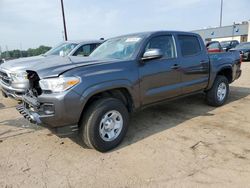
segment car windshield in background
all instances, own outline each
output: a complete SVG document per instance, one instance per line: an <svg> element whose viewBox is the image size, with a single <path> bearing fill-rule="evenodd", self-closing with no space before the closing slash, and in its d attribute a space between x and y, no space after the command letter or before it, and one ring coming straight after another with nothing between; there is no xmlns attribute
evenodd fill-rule
<svg viewBox="0 0 250 188"><path fill-rule="evenodd" d="M45 56L54 55L61 55L65 56L69 54L78 44L74 43L63 43L53 48L46 53L45 52Z"/></svg>
<svg viewBox="0 0 250 188"><path fill-rule="evenodd" d="M238 45L234 48L237 49L250 49L250 43L243 43Z"/></svg>
<svg viewBox="0 0 250 188"><path fill-rule="evenodd" d="M140 42L143 39L140 37L123 37L121 38L117 38L111 39L107 41L102 44L95 50L90 55L90 57L99 58L107 58L118 59L127 60L131 58L135 52L135 50L138 46Z"/></svg>
<svg viewBox="0 0 250 188"><path fill-rule="evenodd" d="M220 43L223 48L229 46L230 45L230 41L225 41Z"/></svg>
<svg viewBox="0 0 250 188"><path fill-rule="evenodd" d="M207 44L207 48L210 49L212 49L219 48L219 44L215 42Z"/></svg>

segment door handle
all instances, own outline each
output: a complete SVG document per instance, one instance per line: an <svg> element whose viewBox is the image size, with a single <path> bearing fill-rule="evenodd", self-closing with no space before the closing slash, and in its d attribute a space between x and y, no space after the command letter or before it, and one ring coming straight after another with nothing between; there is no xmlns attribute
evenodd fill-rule
<svg viewBox="0 0 250 188"><path fill-rule="evenodd" d="M176 64L175 64L170 68L172 69L176 69L180 68L180 65Z"/></svg>

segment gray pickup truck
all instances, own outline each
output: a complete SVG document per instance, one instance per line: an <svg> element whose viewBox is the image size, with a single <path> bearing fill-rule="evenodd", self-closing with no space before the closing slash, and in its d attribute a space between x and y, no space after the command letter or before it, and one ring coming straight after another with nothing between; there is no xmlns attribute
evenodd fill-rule
<svg viewBox="0 0 250 188"><path fill-rule="evenodd" d="M208 105L221 106L226 102L229 94L229 84L241 76L241 65L240 54L236 52L208 54L201 37L197 34L185 32L159 31L133 34L112 38L101 44L88 58L72 57L58 57L45 64L40 65L31 70L27 70L30 88L23 98L23 103L16 108L22 115L33 123L40 124L58 131L61 129L74 131L78 131L84 143L90 148L103 152L107 151L115 147L123 140L128 128L130 113L159 102L198 93L205 93Z"/></svg>
<svg viewBox="0 0 250 188"><path fill-rule="evenodd" d="M66 41L53 48L44 54L37 56L30 57L7 61L1 64L0 65L0 88L2 91L3 96L13 98L17 100L21 100L23 95L28 88L30 82L26 79L27 75L26 70L44 63L46 63L48 58L52 59L58 56L87 56L98 46L104 41L102 40L96 40L88 41Z"/></svg>

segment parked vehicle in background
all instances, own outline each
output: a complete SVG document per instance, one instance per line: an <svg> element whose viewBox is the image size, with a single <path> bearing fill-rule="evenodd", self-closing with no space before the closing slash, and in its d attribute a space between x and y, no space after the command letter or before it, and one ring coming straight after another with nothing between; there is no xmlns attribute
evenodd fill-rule
<svg viewBox="0 0 250 188"><path fill-rule="evenodd" d="M5 59L0 59L0 64L1 64L5 62Z"/></svg>
<svg viewBox="0 0 250 188"><path fill-rule="evenodd" d="M206 47L209 53L216 53L223 52L223 48L221 47L220 42L216 41L211 41L213 42L208 42L206 45Z"/></svg>
<svg viewBox="0 0 250 188"><path fill-rule="evenodd" d="M230 51L239 51L242 57L242 60L249 61L250 61L250 42L243 42L245 43L241 43L234 48L230 49Z"/></svg>
<svg viewBox="0 0 250 188"><path fill-rule="evenodd" d="M231 49L232 48L234 48L240 43L236 40L231 40L227 41L224 41L220 42L221 46L225 52L226 51L227 51Z"/></svg>
<svg viewBox="0 0 250 188"><path fill-rule="evenodd" d="M16 108L22 115L33 123L42 124L57 130L80 130L80 135L84 143L89 147L104 152L116 147L124 138L128 128L129 120L129 113L159 102L192 94L205 93L208 105L219 106L225 104L229 94L229 84L241 76L241 64L239 52L216 53L208 54L202 39L198 34L184 32L160 31L132 34L113 38L103 43L87 58L70 57L53 59L46 59L48 63L39 65L27 71L31 89L23 96L23 104Z"/></svg>
<svg viewBox="0 0 250 188"><path fill-rule="evenodd" d="M31 69L41 64L45 65L48 61L45 59L52 59L58 56L87 56L98 46L104 41L102 40L95 40L93 41L68 41L64 42L53 48L46 53L39 56L35 56L31 57L23 58L7 61L0 65L0 87L2 91L3 96L13 98L17 100L21 100L23 95L28 88L29 84L26 71L27 69Z"/></svg>
<svg viewBox="0 0 250 188"><path fill-rule="evenodd" d="M92 51L101 44L104 40L95 40L93 41L66 41L53 48L44 54L42 55L45 56L45 57L54 55L67 56L89 56Z"/></svg>

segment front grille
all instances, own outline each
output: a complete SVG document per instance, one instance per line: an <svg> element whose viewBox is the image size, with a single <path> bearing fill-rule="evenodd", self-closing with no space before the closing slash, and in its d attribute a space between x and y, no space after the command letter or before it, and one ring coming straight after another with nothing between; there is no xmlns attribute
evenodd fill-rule
<svg viewBox="0 0 250 188"><path fill-rule="evenodd" d="M9 75L1 70L0 71L0 81L7 85L10 85L11 83L11 78L8 76Z"/></svg>

